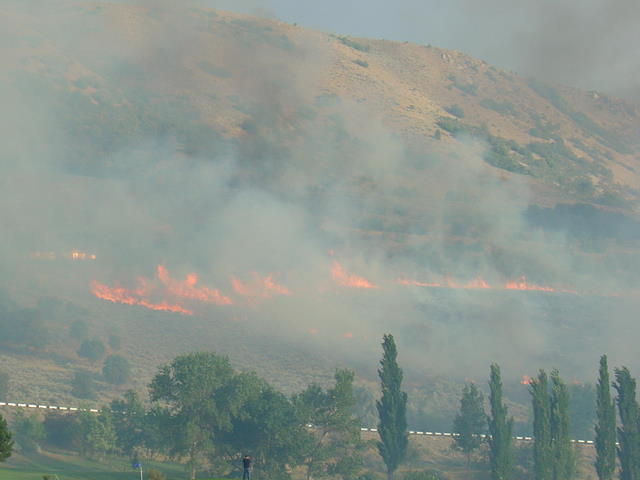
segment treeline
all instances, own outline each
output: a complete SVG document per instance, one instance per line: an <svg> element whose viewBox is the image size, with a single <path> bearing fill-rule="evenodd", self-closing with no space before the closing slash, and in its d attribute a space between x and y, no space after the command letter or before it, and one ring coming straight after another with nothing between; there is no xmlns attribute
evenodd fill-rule
<svg viewBox="0 0 640 480"><path fill-rule="evenodd" d="M146 407L136 392L129 391L96 414L85 411L74 414L47 413L43 421L37 414L27 415L20 412L13 422L14 438L24 450L36 450L45 444L76 451L88 457L103 457L109 454L125 455L134 458L169 459L185 463L191 479L199 470L222 475L233 475L238 466L238 459L245 453L251 453L261 478L288 478L290 468L298 466L305 469L309 477L333 476L345 479L357 478L362 468L360 424L355 414L354 373L348 370L336 370L333 386L326 388L311 383L304 391L290 397L285 396L255 374L234 371L227 358L211 353L195 353L177 357L171 364L162 367L149 386L150 406Z"/></svg>
<svg viewBox="0 0 640 480"><path fill-rule="evenodd" d="M193 353L180 356L160 368L149 386L149 402L145 404L135 391L128 391L96 414L85 411L65 414L50 412L43 419L36 413L30 415L20 412L12 419L13 436L24 451L37 450L44 444L76 451L89 457L101 457L112 454L127 456L137 461L141 458L172 460L184 463L191 479L199 472L232 477L239 473L239 460L245 453L253 456L259 478L288 479L293 471L303 471L307 478L333 477L348 480L376 478L376 473L365 471L363 459L371 444L361 440L353 371L336 370L333 385L325 388L315 383L295 395L286 396L254 373L233 370L228 358L211 353ZM570 413L569 390L558 370L540 371L528 386L533 415L533 448L517 449L514 443L514 421L505 403L500 367L492 363L488 384L488 406L480 388L474 383L465 384L460 401L460 408L453 422L453 446L466 455L468 464L478 451L487 462L481 463L494 480L533 478L537 480L567 480L574 479L579 465L570 434ZM636 396L636 382L626 367L614 368L614 382L610 381L607 357L602 356L596 392L595 458L594 467L600 480L612 480L618 473L621 480L640 480L640 411ZM398 352L392 335L384 335L379 371L381 395L376 403L378 430L377 452L385 465L388 480L404 465L408 450L407 395L402 388L403 372L397 361ZM5 422L0 418L0 462L11 454L12 440ZM404 472L404 480L429 480L446 478L438 472Z"/></svg>

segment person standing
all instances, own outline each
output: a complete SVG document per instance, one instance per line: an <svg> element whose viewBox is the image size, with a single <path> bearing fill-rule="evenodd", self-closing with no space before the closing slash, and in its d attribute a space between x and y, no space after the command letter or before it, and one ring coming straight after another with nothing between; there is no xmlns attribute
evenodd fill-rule
<svg viewBox="0 0 640 480"><path fill-rule="evenodd" d="M242 460L243 462L243 475L242 480L250 480L251 473L252 459L249 455L245 455Z"/></svg>

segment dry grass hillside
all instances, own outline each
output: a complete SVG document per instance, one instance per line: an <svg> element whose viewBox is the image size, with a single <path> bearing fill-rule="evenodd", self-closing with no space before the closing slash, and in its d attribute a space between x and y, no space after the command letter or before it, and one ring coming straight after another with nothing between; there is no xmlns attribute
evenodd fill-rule
<svg viewBox="0 0 640 480"><path fill-rule="evenodd" d="M137 7L120 4L56 2L56 6L27 7L20 2L3 2L0 12L3 24L2 79L41 90L43 101L64 105L64 113L58 114L67 134L85 134L88 140L62 149L77 165L89 171L99 155L121 146L136 134L176 133L187 152L206 150L195 137L204 136L230 140L251 151L252 137L271 138L282 148L305 148L302 138L315 131L322 136L339 128L335 117L354 110L379 121L381 126L416 149L436 151L456 136L478 137L488 143L487 162L501 169L525 175L535 185L543 185L559 192L557 199L570 198L615 207L637 203L640 186L639 142L640 116L638 108L601 93L549 85L505 72L460 52L406 43L335 36L280 22L219 11L182 7ZM317 163L332 152L320 148L308 153ZM550 191L543 187L541 198L549 198ZM358 124L360 113L346 120Z"/></svg>

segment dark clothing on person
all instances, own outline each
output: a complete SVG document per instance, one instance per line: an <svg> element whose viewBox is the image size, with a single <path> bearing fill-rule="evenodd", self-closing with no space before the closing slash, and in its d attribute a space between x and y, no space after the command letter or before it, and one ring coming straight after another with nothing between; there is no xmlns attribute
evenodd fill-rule
<svg viewBox="0 0 640 480"><path fill-rule="evenodd" d="M251 474L251 467L252 461L251 457L247 455L247 456L243 457L243 475L242 480L250 480Z"/></svg>

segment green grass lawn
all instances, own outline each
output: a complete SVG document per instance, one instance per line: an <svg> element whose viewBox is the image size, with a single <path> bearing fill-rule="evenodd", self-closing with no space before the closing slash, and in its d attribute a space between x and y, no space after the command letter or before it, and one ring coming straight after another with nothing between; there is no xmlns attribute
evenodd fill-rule
<svg viewBox="0 0 640 480"><path fill-rule="evenodd" d="M133 470L127 460L112 458L102 461L95 461L72 455L45 452L41 454L33 454L28 456L16 455L12 457L5 463L0 465L0 480L42 480L43 475L50 475L55 479L54 475L58 475L59 480L136 480L140 479L139 472ZM154 468L160 471L170 480L180 480L187 478L184 469L181 465L150 462L145 466L145 480L147 468Z"/></svg>

